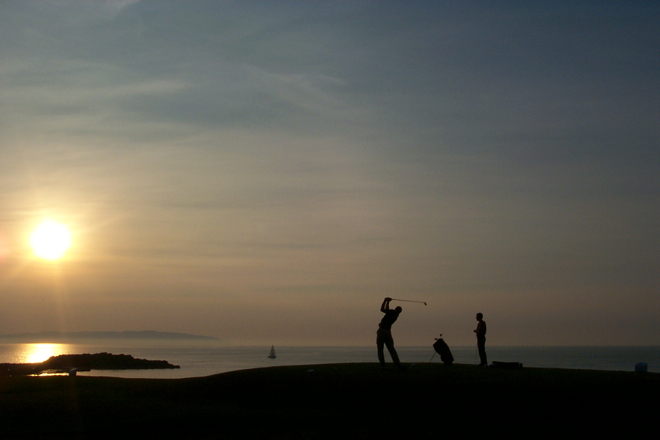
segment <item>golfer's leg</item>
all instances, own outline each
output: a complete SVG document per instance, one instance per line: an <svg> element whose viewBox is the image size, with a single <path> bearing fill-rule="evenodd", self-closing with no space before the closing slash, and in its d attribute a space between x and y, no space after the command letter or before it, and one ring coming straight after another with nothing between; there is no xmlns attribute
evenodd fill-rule
<svg viewBox="0 0 660 440"><path fill-rule="evenodd" d="M377 345L378 359L380 363L383 368L385 366L384 351L384 343L380 335L378 335L376 341Z"/></svg>
<svg viewBox="0 0 660 440"><path fill-rule="evenodd" d="M385 343L390 354L394 364L398 366L399 364L400 366L400 361L397 353L394 347L394 345L393 338L390 337Z"/></svg>

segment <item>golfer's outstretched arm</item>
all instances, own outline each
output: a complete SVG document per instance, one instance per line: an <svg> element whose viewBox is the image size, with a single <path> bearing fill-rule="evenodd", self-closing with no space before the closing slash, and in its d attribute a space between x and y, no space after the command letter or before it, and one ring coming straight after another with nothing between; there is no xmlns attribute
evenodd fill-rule
<svg viewBox="0 0 660 440"><path fill-rule="evenodd" d="M386 298L385 298L381 306L380 310L384 313L388 311L389 309L389 303L391 300L392 299L388 297Z"/></svg>

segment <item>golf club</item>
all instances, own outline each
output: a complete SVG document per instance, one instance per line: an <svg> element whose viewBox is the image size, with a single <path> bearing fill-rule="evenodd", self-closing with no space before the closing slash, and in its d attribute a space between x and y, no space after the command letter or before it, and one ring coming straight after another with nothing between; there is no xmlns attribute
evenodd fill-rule
<svg viewBox="0 0 660 440"><path fill-rule="evenodd" d="M396 299L392 298L392 301L409 302L417 303L421 303L427 306L427 303L422 301L407 300L401 299Z"/></svg>

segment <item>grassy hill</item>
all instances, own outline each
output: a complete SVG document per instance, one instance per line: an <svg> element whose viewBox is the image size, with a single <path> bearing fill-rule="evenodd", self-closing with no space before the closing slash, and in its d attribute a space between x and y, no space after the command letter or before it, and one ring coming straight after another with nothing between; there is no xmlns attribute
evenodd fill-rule
<svg viewBox="0 0 660 440"><path fill-rule="evenodd" d="M660 378L659 374L551 369L498 370L459 365L423 364L412 366L406 371L381 370L377 364L330 364L310 366L280 367L239 371L202 378L168 380L79 377L21 377L0 379L0 412L3 438L233 438L283 438L302 439L331 438L430 438L448 436L490 436L497 434L543 438L561 436L592 438L596 435L624 435L628 437L644 434L654 426L659 407Z"/></svg>

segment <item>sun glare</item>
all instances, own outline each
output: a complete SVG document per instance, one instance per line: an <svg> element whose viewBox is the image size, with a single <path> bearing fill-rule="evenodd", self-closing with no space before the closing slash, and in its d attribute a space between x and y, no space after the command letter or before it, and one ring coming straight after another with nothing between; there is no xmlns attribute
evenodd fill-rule
<svg viewBox="0 0 660 440"><path fill-rule="evenodd" d="M56 260L62 257L70 247L70 234L67 228L63 225L59 223L51 221L43 221L35 230L32 234L30 242L35 253L38 257L49 260Z"/></svg>
<svg viewBox="0 0 660 440"><path fill-rule="evenodd" d="M35 343L33 344L24 344L24 360L21 362L30 363L37 363L42 362L53 356L63 354L67 352L68 346L64 344L42 343Z"/></svg>

